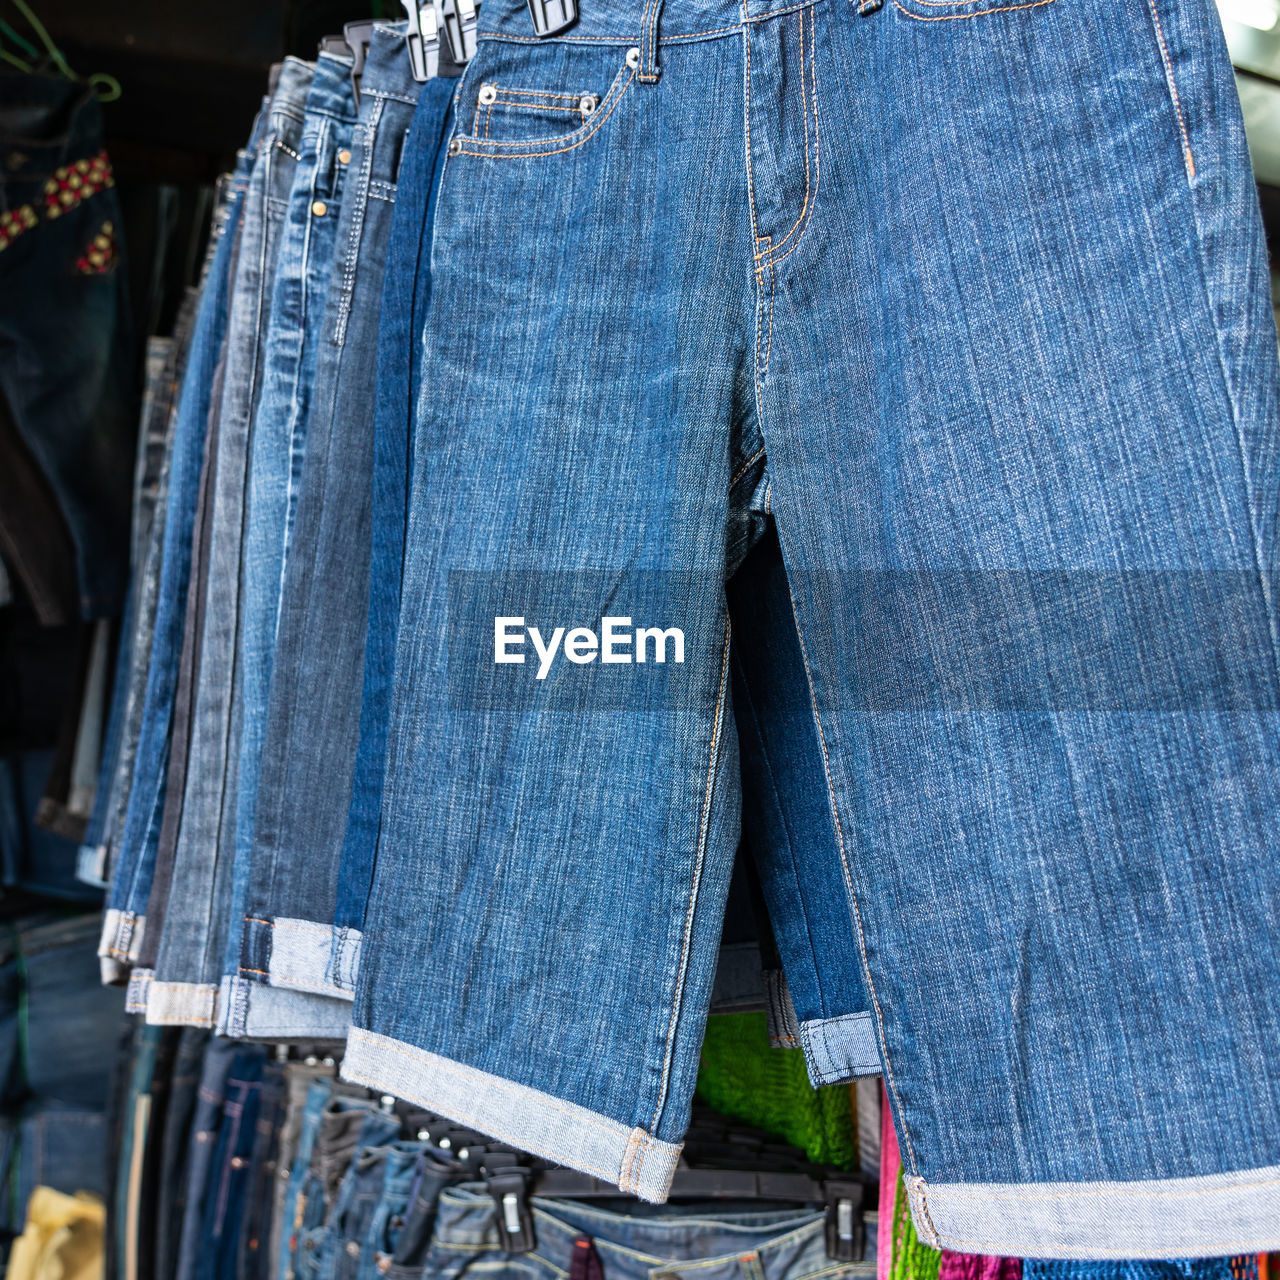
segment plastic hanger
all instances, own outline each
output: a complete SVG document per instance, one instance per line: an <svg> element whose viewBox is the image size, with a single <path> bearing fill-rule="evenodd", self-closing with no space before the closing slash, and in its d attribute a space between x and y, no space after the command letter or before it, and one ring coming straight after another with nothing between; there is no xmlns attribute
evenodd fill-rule
<svg viewBox="0 0 1280 1280"><path fill-rule="evenodd" d="M31 29L42 49L23 36L8 22L0 20L0 36L6 37L28 55L34 61L28 62L0 47L0 61L26 74L33 74L47 70L69 81L88 83L101 103L114 101L122 95L121 85L115 77L101 72L82 77L72 69L65 56L53 41L44 25L26 0L11 0Z"/></svg>

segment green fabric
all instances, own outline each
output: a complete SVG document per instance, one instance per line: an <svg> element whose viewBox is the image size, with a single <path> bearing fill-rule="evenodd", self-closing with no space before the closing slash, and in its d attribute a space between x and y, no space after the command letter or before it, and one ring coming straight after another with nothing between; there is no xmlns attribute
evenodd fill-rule
<svg viewBox="0 0 1280 1280"><path fill-rule="evenodd" d="M715 1015L708 1019L695 1098L722 1114L767 1131L804 1150L811 1161L847 1170L857 1166L856 1130L849 1087L835 1086L816 1089L809 1083L802 1051L795 1049L775 1049L769 1045L766 1015L761 1013Z"/></svg>
<svg viewBox="0 0 1280 1280"><path fill-rule="evenodd" d="M918 1239L911 1216L902 1173L899 1168L894 1205L892 1231L893 1248L890 1269L890 1280L938 1280L942 1252L922 1244Z"/></svg>

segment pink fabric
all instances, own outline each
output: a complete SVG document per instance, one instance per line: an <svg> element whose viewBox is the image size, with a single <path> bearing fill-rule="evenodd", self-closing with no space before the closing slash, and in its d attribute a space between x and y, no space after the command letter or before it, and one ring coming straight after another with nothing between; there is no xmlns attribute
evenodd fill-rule
<svg viewBox="0 0 1280 1280"><path fill-rule="evenodd" d="M939 1280L1022 1280L1022 1259L993 1256L979 1256L942 1250L939 1272Z"/></svg>
<svg viewBox="0 0 1280 1280"><path fill-rule="evenodd" d="M889 1280L893 1258L893 1219L897 1184L901 1165L899 1149L887 1096L882 1087L882 1130L877 1239L877 1280Z"/></svg>

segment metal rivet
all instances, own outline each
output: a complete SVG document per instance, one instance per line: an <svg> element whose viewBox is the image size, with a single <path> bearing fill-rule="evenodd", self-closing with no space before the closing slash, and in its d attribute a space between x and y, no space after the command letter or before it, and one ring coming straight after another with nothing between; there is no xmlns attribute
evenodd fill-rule
<svg viewBox="0 0 1280 1280"><path fill-rule="evenodd" d="M579 106L580 112L585 117L592 115L598 107L598 99L593 95L585 95L580 99Z"/></svg>
<svg viewBox="0 0 1280 1280"><path fill-rule="evenodd" d="M346 1243L346 1251L350 1257L358 1257L360 1253L360 1247L359 1243L353 1240Z"/></svg>
<svg viewBox="0 0 1280 1280"><path fill-rule="evenodd" d="M323 217L327 212L327 206L324 201L316 200L311 207L311 212L318 217Z"/></svg>
<svg viewBox="0 0 1280 1280"><path fill-rule="evenodd" d="M641 54L639 47L632 47L628 52L626 56L626 65L633 70L639 66Z"/></svg>
<svg viewBox="0 0 1280 1280"><path fill-rule="evenodd" d="M491 84L483 84L480 88L478 94L478 100L481 105L489 105L496 101L497 93L496 87Z"/></svg>
<svg viewBox="0 0 1280 1280"><path fill-rule="evenodd" d="M244 1158L236 1156L231 1159L230 1164L233 1169L239 1169L244 1167L246 1163Z"/></svg>
<svg viewBox="0 0 1280 1280"><path fill-rule="evenodd" d="M344 149L338 152L337 158L341 164L346 165L350 163L351 158L351 154L350 150Z"/></svg>
<svg viewBox="0 0 1280 1280"><path fill-rule="evenodd" d="M450 141L448 148L448 155L452 157L460 154L462 147L461 139L456 138Z"/></svg>

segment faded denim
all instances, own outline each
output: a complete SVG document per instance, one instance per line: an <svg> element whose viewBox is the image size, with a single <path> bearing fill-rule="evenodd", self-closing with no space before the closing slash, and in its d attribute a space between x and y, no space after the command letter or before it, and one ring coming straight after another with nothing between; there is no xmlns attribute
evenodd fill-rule
<svg viewBox="0 0 1280 1280"><path fill-rule="evenodd" d="M1280 486L1277 342L1257 203L1230 65L1211 0L1029 3L672 0L587 7L571 32L537 41L524 4L498 0L482 9L479 50L464 74L429 242L430 296L415 341L416 397L399 633L377 851L344 1074L655 1200L664 1199L687 1121L741 808L725 580L741 558L745 512L768 512L777 526L834 837L804 851L841 890L848 917L809 945L864 984L921 1239L953 1250L1039 1257L1210 1255L1273 1247L1280 1192L1280 940L1277 550ZM496 666L493 605L545 627L598 625L607 613L685 628L682 666Z"/></svg>

